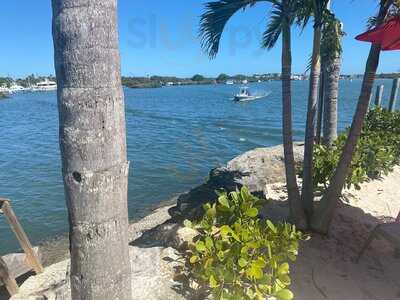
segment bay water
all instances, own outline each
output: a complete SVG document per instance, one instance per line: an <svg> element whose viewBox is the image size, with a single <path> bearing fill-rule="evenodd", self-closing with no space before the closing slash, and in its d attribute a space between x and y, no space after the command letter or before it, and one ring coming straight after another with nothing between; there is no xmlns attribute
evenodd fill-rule
<svg viewBox="0 0 400 300"><path fill-rule="evenodd" d="M232 102L232 96L238 92L240 85L214 85L178 86L155 89L125 89L128 158L131 162L128 197L130 218L137 219L144 216L155 206L203 182L212 168L222 165L236 156L250 149L281 144L281 83L277 81L249 84L253 92L272 92L267 98L245 103ZM68 228L66 208L64 199L58 139L58 120L56 92L16 93L11 98L0 101L0 197L11 198L13 208L33 244L67 233ZM350 124L361 88L361 80L347 81L340 81L339 114L339 129L343 130ZM303 140L308 90L308 81L293 81L293 114L294 139ZM18 250L19 245L4 218L0 214L0 255ZM390 92L391 80L378 80L376 84L385 84L384 100L386 105Z"/></svg>

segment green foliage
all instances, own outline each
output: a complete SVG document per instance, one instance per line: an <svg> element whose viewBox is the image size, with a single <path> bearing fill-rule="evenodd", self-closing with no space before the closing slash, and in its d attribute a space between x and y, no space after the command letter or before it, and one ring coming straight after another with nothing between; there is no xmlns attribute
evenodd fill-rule
<svg viewBox="0 0 400 300"><path fill-rule="evenodd" d="M223 82L230 79L230 78L231 77L226 74L223 73L221 74L216 78L217 82Z"/></svg>
<svg viewBox="0 0 400 300"><path fill-rule="evenodd" d="M207 294L212 294L215 299L264 299L268 296L274 296L280 300L289 300L293 298L293 294L288 288L291 282L289 275L289 266L288 261L294 261L297 257L299 241L305 239L302 233L296 230L295 226L284 223L276 225L269 221L261 220L258 216L261 205L261 200L251 194L245 186L239 191L228 193L224 192L219 193L218 203L204 205L205 213L203 218L198 224L194 225L185 220L185 225L195 228L200 234L189 247L189 250L185 253L187 270L190 278L199 285L201 290L205 290Z"/></svg>
<svg viewBox="0 0 400 300"><path fill-rule="evenodd" d="M122 85L131 88L158 88L162 86L161 82L147 77L121 77Z"/></svg>
<svg viewBox="0 0 400 300"><path fill-rule="evenodd" d="M350 172L346 179L346 188L353 186L359 190L360 184L370 179L374 179L386 174L392 170L393 166L399 163L400 153L400 112L389 112L388 110L378 107L369 111L365 121L361 135L357 145L356 151L352 161ZM333 176L347 138L347 133L343 133L338 137L333 146L329 148L322 145L316 145L314 155L314 180L315 188L322 185L326 185Z"/></svg>
<svg viewBox="0 0 400 300"><path fill-rule="evenodd" d="M205 80L204 76L200 75L201 74L197 74L193 76L191 80L194 81L201 81Z"/></svg>
<svg viewBox="0 0 400 300"><path fill-rule="evenodd" d="M340 56L342 52L341 39L345 34L342 30L342 25L340 21L336 19L335 15L328 11L327 10L324 20L323 32L322 36L321 45L321 55L323 60L327 61L332 60Z"/></svg>
<svg viewBox="0 0 400 300"><path fill-rule="evenodd" d="M5 77L0 77L0 88L1 86L10 87L11 85L13 80L11 79L13 78Z"/></svg>
<svg viewBox="0 0 400 300"><path fill-rule="evenodd" d="M201 41L201 45L204 52L208 54L210 58L215 58L219 50L220 43L224 29L230 18L237 12L253 6L258 2L264 2L264 0L217 0L205 3L205 12L201 15L200 24L200 32L199 36Z"/></svg>

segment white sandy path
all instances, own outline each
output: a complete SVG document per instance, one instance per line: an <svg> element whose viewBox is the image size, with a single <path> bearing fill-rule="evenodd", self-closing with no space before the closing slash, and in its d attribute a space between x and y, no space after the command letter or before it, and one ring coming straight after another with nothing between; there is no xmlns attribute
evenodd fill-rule
<svg viewBox="0 0 400 300"><path fill-rule="evenodd" d="M363 184L361 191L351 190L345 192L343 201L338 209L332 225L329 237L323 238L317 235L313 236L311 240L302 245L298 261L292 266L292 289L295 295L295 300L376 300L400 300L400 259L394 257L394 248L384 240L375 240L358 264L353 261L374 226L380 222L390 222L395 218L400 210L400 167L396 167L393 172L384 178ZM275 184L268 187L270 197L274 200L282 200L285 196L282 186Z"/></svg>

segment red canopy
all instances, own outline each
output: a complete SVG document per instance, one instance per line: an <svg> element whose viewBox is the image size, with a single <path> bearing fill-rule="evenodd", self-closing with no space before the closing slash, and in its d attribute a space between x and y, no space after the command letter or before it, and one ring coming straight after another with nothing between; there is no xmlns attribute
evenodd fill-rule
<svg viewBox="0 0 400 300"><path fill-rule="evenodd" d="M391 50L400 50L400 17L395 17L381 25L375 28L357 36L356 39L362 41L370 42L380 44L382 48L382 50L386 51Z"/></svg>

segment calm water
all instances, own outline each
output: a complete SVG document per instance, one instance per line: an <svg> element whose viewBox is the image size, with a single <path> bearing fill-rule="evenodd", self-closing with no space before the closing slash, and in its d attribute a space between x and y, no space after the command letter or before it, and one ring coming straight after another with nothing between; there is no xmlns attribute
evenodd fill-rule
<svg viewBox="0 0 400 300"><path fill-rule="evenodd" d="M129 213L131 218L138 218L146 214L151 207L180 193L202 182L207 176L210 169L225 163L237 155L252 148L281 144L281 127L280 82L270 82L251 85L253 90L273 92L267 99L246 103L235 103L229 99L238 90L238 86L219 85L172 87L157 89L125 89L128 149L128 155L131 165L129 180ZM33 243L67 232L66 208L64 203L58 144L58 117L55 92L46 93L27 93L15 95L11 99L0 102L0 195L11 199L15 211ZM342 130L350 122L360 90L361 81L342 81L339 108L339 126ZM308 91L308 82L293 82L294 126L295 139L302 139L304 134L306 99ZM3 217L0 215L0 254L16 250L18 245ZM385 84L385 99L388 97L391 81L377 81Z"/></svg>

